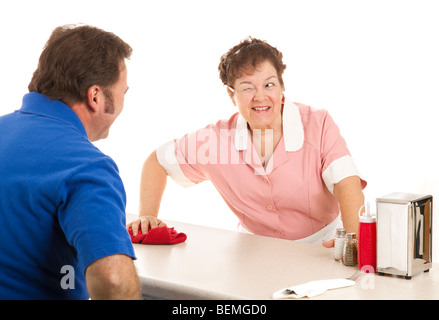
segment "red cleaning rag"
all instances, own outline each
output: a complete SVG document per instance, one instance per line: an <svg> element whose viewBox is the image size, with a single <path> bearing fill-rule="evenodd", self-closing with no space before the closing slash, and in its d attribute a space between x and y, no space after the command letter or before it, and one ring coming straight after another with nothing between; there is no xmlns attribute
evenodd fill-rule
<svg viewBox="0 0 439 320"><path fill-rule="evenodd" d="M141 228L139 225L139 231L137 235L133 238L132 227L128 230L132 243L151 244L161 245L164 244L175 244L179 243L184 242L187 238L186 234L182 233L178 233L173 227L171 228L165 226L163 227L157 227L149 230L148 233L144 234L141 233Z"/></svg>

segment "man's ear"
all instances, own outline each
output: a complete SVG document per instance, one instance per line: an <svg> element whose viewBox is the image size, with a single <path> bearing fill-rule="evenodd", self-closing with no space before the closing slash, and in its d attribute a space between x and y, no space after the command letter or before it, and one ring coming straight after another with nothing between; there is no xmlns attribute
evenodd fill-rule
<svg viewBox="0 0 439 320"><path fill-rule="evenodd" d="M100 107L104 101L100 101L103 99L103 94L102 90L99 86L96 85L90 86L87 91L87 102L90 109L94 112L98 112L100 109Z"/></svg>

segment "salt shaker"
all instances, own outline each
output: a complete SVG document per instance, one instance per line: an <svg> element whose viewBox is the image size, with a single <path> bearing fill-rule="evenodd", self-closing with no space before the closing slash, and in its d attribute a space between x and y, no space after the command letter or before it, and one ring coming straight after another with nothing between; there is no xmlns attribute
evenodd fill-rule
<svg viewBox="0 0 439 320"><path fill-rule="evenodd" d="M354 233L347 233L343 251L343 263L347 266L353 266L357 265L357 254L358 242L356 238L356 234Z"/></svg>
<svg viewBox="0 0 439 320"><path fill-rule="evenodd" d="M338 261L342 259L343 253L344 244L346 239L346 230L343 228L340 228L336 229L336 232L334 244L334 248L333 255L335 260Z"/></svg>

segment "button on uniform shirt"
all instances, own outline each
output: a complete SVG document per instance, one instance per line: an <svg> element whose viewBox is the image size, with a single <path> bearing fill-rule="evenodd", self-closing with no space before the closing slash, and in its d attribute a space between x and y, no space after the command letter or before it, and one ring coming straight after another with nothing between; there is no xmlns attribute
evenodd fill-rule
<svg viewBox="0 0 439 320"><path fill-rule="evenodd" d="M333 195L334 185L349 176L360 176L345 142L332 118L326 110L317 110L305 105L286 100L283 110L283 135L269 161L263 166L252 142L246 121L238 112L228 120L223 120L163 145L156 150L159 163L175 181L186 187L208 180L212 182L234 214L238 217L241 225L249 232L261 235L294 240L305 238L319 231L337 218L340 212L339 204ZM366 181L361 179L362 188L366 187Z"/></svg>

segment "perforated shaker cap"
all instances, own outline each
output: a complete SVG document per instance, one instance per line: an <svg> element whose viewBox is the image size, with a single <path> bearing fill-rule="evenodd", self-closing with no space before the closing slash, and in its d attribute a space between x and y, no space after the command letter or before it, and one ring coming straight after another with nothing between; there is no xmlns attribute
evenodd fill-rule
<svg viewBox="0 0 439 320"><path fill-rule="evenodd" d="M336 237L345 237L346 235L346 229L342 228L337 228L336 231Z"/></svg>
<svg viewBox="0 0 439 320"><path fill-rule="evenodd" d="M355 239L357 238L356 233L347 233L346 238L347 236L347 240Z"/></svg>

